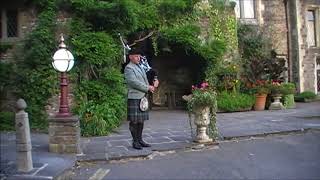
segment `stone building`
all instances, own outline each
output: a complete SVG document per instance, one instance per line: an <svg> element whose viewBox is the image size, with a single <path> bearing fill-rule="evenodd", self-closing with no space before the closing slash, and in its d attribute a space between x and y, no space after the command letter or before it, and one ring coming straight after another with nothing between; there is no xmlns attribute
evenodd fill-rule
<svg viewBox="0 0 320 180"><path fill-rule="evenodd" d="M320 94L320 0L234 0L237 4L235 9L237 17L243 23L256 25L261 27L265 33L268 33L272 39L273 48L277 51L278 55L287 59L288 73L288 81L296 83L299 92L310 91Z"/></svg>
<svg viewBox="0 0 320 180"><path fill-rule="evenodd" d="M320 0L228 0L236 2L235 12L241 23L251 24L259 26L272 37L273 45L279 55L283 57L287 60L288 72L288 81L297 83L299 93L308 90L316 93L320 93ZM1 18L0 25L0 44L8 44L12 46L7 52L0 52L0 63L11 61L18 58L15 47L22 43L27 34L34 28L37 17L37 11L29 4L24 4L27 1L15 0L1 2L0 10ZM162 81L163 92L156 94L155 99L158 99L159 103L169 106L178 106L183 103L181 98L175 99L188 92L182 91L183 89L190 89L190 85L194 79L200 79L193 75L197 74L193 67L197 67L201 68L202 64L194 64L191 57L179 52L173 56L163 57L164 61L156 58L152 64L162 72L162 78L167 78L167 81ZM0 109L11 104L4 101L2 99L10 100L10 93L1 94L1 102L6 102L1 104ZM64 15L58 15L57 23L65 21ZM177 77L171 80L168 74L176 74ZM170 90L175 88L182 89L182 90L171 92ZM165 98L170 95L173 98ZM168 99L172 100L167 103Z"/></svg>
<svg viewBox="0 0 320 180"><path fill-rule="evenodd" d="M15 61L19 60L18 49L22 45L27 34L32 31L33 27L35 26L36 20L37 15L33 7L27 6L23 1L15 0L10 1L1 1L0 12L0 57L0 63L11 63ZM6 110L13 111L15 99L12 95L11 90L7 88L3 81L1 82L0 106L0 110ZM2 79L6 77L1 77Z"/></svg>

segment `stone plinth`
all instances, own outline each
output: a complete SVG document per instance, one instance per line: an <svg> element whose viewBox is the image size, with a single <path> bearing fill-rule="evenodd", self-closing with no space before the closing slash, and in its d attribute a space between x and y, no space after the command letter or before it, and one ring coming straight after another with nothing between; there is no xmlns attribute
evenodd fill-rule
<svg viewBox="0 0 320 180"><path fill-rule="evenodd" d="M74 153L78 154L81 153L80 144L80 125L79 118L76 116L72 116L70 117L53 117L49 118L49 150L50 152L59 153Z"/></svg>

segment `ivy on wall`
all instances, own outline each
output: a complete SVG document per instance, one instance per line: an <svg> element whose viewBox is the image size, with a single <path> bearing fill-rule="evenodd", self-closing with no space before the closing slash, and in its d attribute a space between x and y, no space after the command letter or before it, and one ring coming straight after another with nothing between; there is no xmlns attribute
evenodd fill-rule
<svg viewBox="0 0 320 180"><path fill-rule="evenodd" d="M29 114L30 124L33 129L43 129L47 127L47 115L45 111L45 106L47 105L47 101L57 89L57 83L58 77L51 65L51 58L56 46L55 37L55 30L56 14L57 10L55 0L50 0L46 1L37 1L36 5L39 12L39 14L36 27L27 37L21 54L23 61L18 60L15 73L16 75L16 93L18 98L24 98L28 105L26 110Z"/></svg>
<svg viewBox="0 0 320 180"><path fill-rule="evenodd" d="M120 33L127 37L137 34L146 34L153 32L152 40L155 54L162 40L178 45L188 52L199 56L197 60L206 62L207 68L205 72L201 72L211 84L217 83L216 72L221 65L225 53L237 47L235 18L230 13L230 7L220 6L223 1L209 0L209 4L201 4L200 0L114 0L110 1L88 0L43 0L35 2L40 12L36 28L31 32L25 43L23 62L19 62L16 68L18 86L17 91L18 97L24 98L28 104L27 110L30 114L31 125L35 128L45 128L47 123L45 109L46 103L51 96L58 93L58 74L51 66L51 57L58 43L55 41L56 19L57 10L62 8L71 14L72 18L71 22L67 24L68 32L67 42L76 59L75 68L70 72L73 90L75 97L73 110L75 114L79 115L81 120L81 133L86 136L97 135L104 135L108 133L125 119L126 109L126 90L123 76L120 71L121 66L122 50L118 35ZM208 20L207 32L203 34L203 28L201 22L204 18Z"/></svg>

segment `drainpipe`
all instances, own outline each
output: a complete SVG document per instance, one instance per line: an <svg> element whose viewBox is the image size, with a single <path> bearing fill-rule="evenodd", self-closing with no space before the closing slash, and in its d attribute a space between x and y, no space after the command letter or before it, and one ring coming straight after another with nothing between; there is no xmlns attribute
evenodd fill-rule
<svg viewBox="0 0 320 180"><path fill-rule="evenodd" d="M290 49L291 51L290 44L290 39L289 24L288 9L288 5L287 7L288 0L284 0L283 3L284 3L285 11L286 26L287 34L287 69L288 67L287 73L288 77L287 77L289 82L293 81L292 80L292 75L291 77L292 72L291 61L291 57L290 59L291 54Z"/></svg>

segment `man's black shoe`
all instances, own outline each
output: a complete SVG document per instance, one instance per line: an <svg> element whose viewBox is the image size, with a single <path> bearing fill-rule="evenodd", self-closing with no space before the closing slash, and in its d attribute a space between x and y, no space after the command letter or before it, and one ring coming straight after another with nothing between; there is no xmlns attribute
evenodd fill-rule
<svg viewBox="0 0 320 180"><path fill-rule="evenodd" d="M133 142L132 145L133 148L136 149L141 150L142 148L141 144L138 142Z"/></svg>
<svg viewBox="0 0 320 180"><path fill-rule="evenodd" d="M142 140L140 140L139 143L142 147L151 147L151 145L147 143Z"/></svg>

